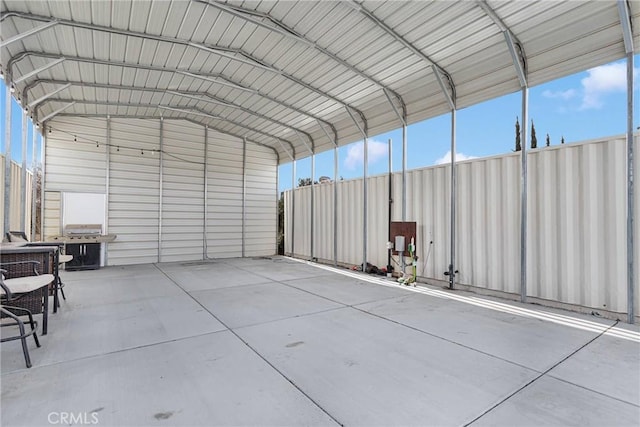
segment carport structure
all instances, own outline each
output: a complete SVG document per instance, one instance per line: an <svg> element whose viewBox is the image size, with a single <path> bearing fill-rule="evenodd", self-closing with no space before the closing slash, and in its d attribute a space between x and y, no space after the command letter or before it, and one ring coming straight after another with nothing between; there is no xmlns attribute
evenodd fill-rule
<svg viewBox="0 0 640 427"><path fill-rule="evenodd" d="M303 158L316 154L333 148L337 175L337 147L360 140L365 144L364 173L367 177L367 137L402 126L403 130L403 176L406 168L407 125L445 113L451 113L451 152L455 153L456 110L511 92L522 92L522 123L528 123L528 87L625 57L628 63L627 162L627 247L628 317L632 323L635 281L633 242L633 56L638 47L640 5L628 1L528 2L367 2L224 2L198 0L190 1L58 1L2 1L1 65L8 91L5 141L11 141L11 97L15 96L24 108L23 129L29 117L42 127L46 139L44 208L54 220L43 229L60 234L63 192L103 192L106 196L105 227L121 236L109 249L107 263L116 264L205 258L231 252L239 256L273 254L275 247L275 203L277 164L294 161ZM521 167L521 298L526 299L527 157L523 148ZM455 230L451 226L449 274L452 286L455 281ZM455 158L452 154L450 215L455 223ZM9 188L10 143L5 145L5 189ZM363 265L367 259L367 215L363 217ZM230 226L233 232L224 237L210 230ZM5 191L5 225L8 229L9 191ZM186 218L184 206L191 206L200 214ZM215 207L234 200L223 213ZM143 182L133 192L130 181ZM526 126L522 126L521 141L526 141ZM228 222L230 217L240 218L240 224ZM366 178L362 195L367 203ZM144 153L159 154L151 161ZM402 192L403 220L406 195ZM239 202L228 194L241 195ZM23 135L23 153L28 143Z"/></svg>

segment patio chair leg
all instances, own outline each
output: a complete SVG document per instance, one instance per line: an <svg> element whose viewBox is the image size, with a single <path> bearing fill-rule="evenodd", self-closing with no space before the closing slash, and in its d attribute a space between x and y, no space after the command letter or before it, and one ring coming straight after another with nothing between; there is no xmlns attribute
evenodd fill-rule
<svg viewBox="0 0 640 427"><path fill-rule="evenodd" d="M16 323L8 326L16 325L18 326L20 333L19 337L21 341L24 356L27 368L31 368L32 365L28 349L27 339L28 335L25 330L24 323L19 317L19 316L11 311L1 307L3 315L12 319L16 321ZM18 308L12 307L13 310L25 311L29 316L32 329L31 332L34 336L37 346L40 347L40 345L36 335L36 333L32 316L29 310ZM1 340L3 342L19 338L17 337L12 337Z"/></svg>
<svg viewBox="0 0 640 427"><path fill-rule="evenodd" d="M35 343L38 348L41 347L41 346L38 339L36 331L37 329L37 323L34 321L32 313L28 310L27 312L29 319L29 323L32 330Z"/></svg>
<svg viewBox="0 0 640 427"><path fill-rule="evenodd" d="M18 326L22 337L21 339L23 351L24 356L27 368L31 368L32 366L30 358L26 339L25 332L24 323L18 319Z"/></svg>

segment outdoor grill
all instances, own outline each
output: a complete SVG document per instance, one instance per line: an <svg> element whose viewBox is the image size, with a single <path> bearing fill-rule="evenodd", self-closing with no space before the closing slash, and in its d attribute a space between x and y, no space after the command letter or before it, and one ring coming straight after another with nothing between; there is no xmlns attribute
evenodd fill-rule
<svg viewBox="0 0 640 427"><path fill-rule="evenodd" d="M65 244L65 252L69 255L73 255L73 260L67 263L65 267L66 270L75 270L96 269L100 268L101 258L101 243L114 241L118 237L114 234L102 234L102 224L69 224L65 226L63 235L50 237L48 240L62 242Z"/></svg>

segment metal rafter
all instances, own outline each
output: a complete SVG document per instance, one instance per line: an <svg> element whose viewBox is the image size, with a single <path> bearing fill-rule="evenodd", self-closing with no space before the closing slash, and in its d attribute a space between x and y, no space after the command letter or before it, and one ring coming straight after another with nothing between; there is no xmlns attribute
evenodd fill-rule
<svg viewBox="0 0 640 427"><path fill-rule="evenodd" d="M277 99L256 89L242 85L233 81L227 77L220 74L209 73L209 74L192 72L182 69L173 69L161 67L121 62L115 62L83 57L78 57L62 56L49 53L33 51L27 51L16 55L9 60L7 66L7 75L12 75L14 65L29 56L34 56L46 58L60 59L61 58L68 61L81 62L100 65L115 66L160 72L173 73L193 78L207 81L251 93L264 98L294 112L323 123L332 129L335 139L338 139L337 129L333 124L321 118L301 109Z"/></svg>
<svg viewBox="0 0 640 427"><path fill-rule="evenodd" d="M67 99L50 98L45 101L35 109L34 114L37 114L37 109L48 102L71 103L89 105L96 105L117 107L148 108L171 110L194 115L227 122L239 127L255 133L263 135L273 139L279 139L278 137L263 131L251 127L226 118L216 116L202 109L195 107L176 105L157 105L138 103L110 102L108 101L91 101ZM291 148L295 155L295 149L292 143L288 140L284 140Z"/></svg>
<svg viewBox="0 0 640 427"><path fill-rule="evenodd" d="M526 55L522 44L516 36L497 14L488 4L485 0L478 0L477 4L494 23L502 32L514 64L518 78L519 78L521 87L525 87L528 86L528 75Z"/></svg>
<svg viewBox="0 0 640 427"><path fill-rule="evenodd" d="M13 80L13 84L18 84L25 80L26 80L60 63L64 61L64 58L60 58L58 59L53 61L43 66L23 75L19 78Z"/></svg>
<svg viewBox="0 0 640 427"><path fill-rule="evenodd" d="M361 1L353 0L342 2L365 16L397 41L402 44L416 55L429 64L440 81L439 72L444 76L448 83L450 91L444 91L446 97L450 104L450 100L456 101L456 88L452 77L446 70L404 38L363 6Z"/></svg>
<svg viewBox="0 0 640 427"><path fill-rule="evenodd" d="M314 141L310 134L300 129L291 126L285 123L243 107L237 104L226 101L219 98L206 92L183 91L179 90L171 90L133 86L93 83L86 83L79 81L56 80L48 79L39 79L29 83L23 90L23 97L25 100L30 90L39 85L44 83L49 84L87 87L109 89L116 89L160 93L178 96L203 102L219 105L230 108L238 109L246 113L277 124L283 127L290 129L296 133L300 133L306 136L313 145ZM55 92L44 96L52 96ZM31 102L28 106L32 107Z"/></svg>
<svg viewBox="0 0 640 427"><path fill-rule="evenodd" d="M36 34L51 27L55 26L58 22L55 20L48 19L45 24L38 27L35 27L29 30L4 40L0 41L0 48L3 48L13 43ZM1 23L4 18L4 14L0 18Z"/></svg>
<svg viewBox="0 0 640 427"><path fill-rule="evenodd" d="M37 105L49 98L68 88L72 86L72 84L63 82L62 83L60 83L64 85L51 92L46 93L45 95L35 100L30 102L27 105L27 99L25 96L25 105L26 105L30 108L38 107L37 106Z"/></svg>
<svg viewBox="0 0 640 427"><path fill-rule="evenodd" d="M318 44L299 33L294 29L273 17L269 14L226 3L222 3L218 1L200 0L191 0L194 2L218 9L268 30L276 32L283 36L304 44L320 52L361 77L373 83L386 92L390 92L404 107L405 104L401 96L396 92L378 80L367 74ZM395 105L390 101L394 109ZM271 25L263 21L268 21Z"/></svg>
<svg viewBox="0 0 640 427"><path fill-rule="evenodd" d="M634 52L634 47L632 26L631 17L628 1L624 0L617 0L617 3L621 26L622 28L623 39L625 48L625 53L629 54Z"/></svg>
<svg viewBox="0 0 640 427"><path fill-rule="evenodd" d="M219 47L195 42L189 40L119 29L92 24L83 23L70 20L49 17L26 13L10 11L0 14L0 22L10 17L15 17L28 20L32 20L84 29L152 40L191 47L208 52L255 67L268 71L273 72L305 88L339 104L353 109L364 119L364 115L361 111L336 97L325 92L282 70L271 64L266 64L261 60L239 49Z"/></svg>

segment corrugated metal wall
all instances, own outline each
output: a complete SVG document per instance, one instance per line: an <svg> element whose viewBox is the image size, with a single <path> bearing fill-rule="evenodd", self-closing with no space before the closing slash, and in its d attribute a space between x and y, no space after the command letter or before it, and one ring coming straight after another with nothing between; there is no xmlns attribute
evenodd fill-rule
<svg viewBox="0 0 640 427"><path fill-rule="evenodd" d="M106 178L106 145L97 147L95 142L89 142L86 138L99 141L106 142L106 121L97 119L67 118L64 122L56 122L52 124L53 130L46 135L47 146L45 152L45 160L46 174L45 191L55 191L89 193L104 193Z"/></svg>
<svg viewBox="0 0 640 427"><path fill-rule="evenodd" d="M117 239L108 245L108 264L114 265L158 262L158 254L160 182L159 178L160 164L160 155L152 152L159 149L160 124L158 120L126 119L111 119L109 165L108 232L117 235Z"/></svg>
<svg viewBox="0 0 640 427"><path fill-rule="evenodd" d="M114 242L108 244L108 264L113 265L170 261L199 260L204 258L205 216L205 160L207 165L207 257L240 257L242 244L243 141L208 130L208 153L205 159L205 127L184 121L164 120L162 138L160 134L160 120L110 119L109 157L107 154L107 119L65 118L54 121L52 134L47 134L46 158L45 229L48 236L60 234L61 192L93 192L105 194L108 188L108 231L118 236ZM249 142L247 146L246 190L246 256L274 255L276 248L276 157L274 152ZM86 139L103 142L100 146ZM76 134L78 142L73 141Z"/></svg>
<svg viewBox="0 0 640 427"><path fill-rule="evenodd" d="M45 241L48 236L54 236L62 234L61 223L62 220L61 215L61 196L61 192L57 191L44 191L44 209L43 230L43 234L45 237Z"/></svg>
<svg viewBox="0 0 640 427"><path fill-rule="evenodd" d="M273 254L277 252L276 241L277 218L276 189L277 173L275 153L271 150L255 144L247 143L246 150L245 228L245 256L261 256L267 254ZM273 168L265 168L265 164L273 164Z"/></svg>
<svg viewBox="0 0 640 427"><path fill-rule="evenodd" d="M207 156L208 168L207 175L208 179L207 190L207 256L215 258L232 257L240 257L242 253L242 199L243 177L242 168L243 144L241 140L230 136L214 132L208 132L208 139L209 155Z"/></svg>
<svg viewBox="0 0 640 427"><path fill-rule="evenodd" d="M163 135L163 170L162 233L161 261L179 261L199 259L203 258L204 244L204 176L205 136L204 127L188 122L181 122L165 119Z"/></svg>
<svg viewBox="0 0 640 427"><path fill-rule="evenodd" d="M11 231L24 231L29 237L31 233L31 214L33 173L28 170L26 176L26 185L25 190L26 196L25 225L25 229L21 230L21 192L22 166L12 161L10 175L10 198L9 202L11 207L9 222ZM0 212L4 212L5 172L5 157L0 154ZM0 230L4 230L4 215L0 215ZM5 239L3 235L0 240Z"/></svg>
<svg viewBox="0 0 640 427"><path fill-rule="evenodd" d="M528 241L527 264L528 296L626 313L626 150L624 137L533 150L528 155ZM458 283L517 294L520 288L520 154L513 154L462 162L457 165L456 267L459 271ZM450 261L450 203L449 199L450 167L443 165L407 171L407 221L417 221L418 274L425 278L446 280L445 272ZM362 179L338 182L338 262L360 266L362 262ZM368 180L368 261L381 267L386 265L388 176L375 176ZM319 258L332 259L333 185L317 185L316 189L315 252ZM297 256L309 257L309 230L310 188L295 190L295 252ZM393 220L401 220L401 174L394 174ZM291 214L291 190L285 193L285 210L289 219ZM291 252L291 230L288 218L285 252ZM640 241L640 227L636 221L636 242ZM640 306L640 292L636 291L636 305ZM636 210L640 204L636 185Z"/></svg>

